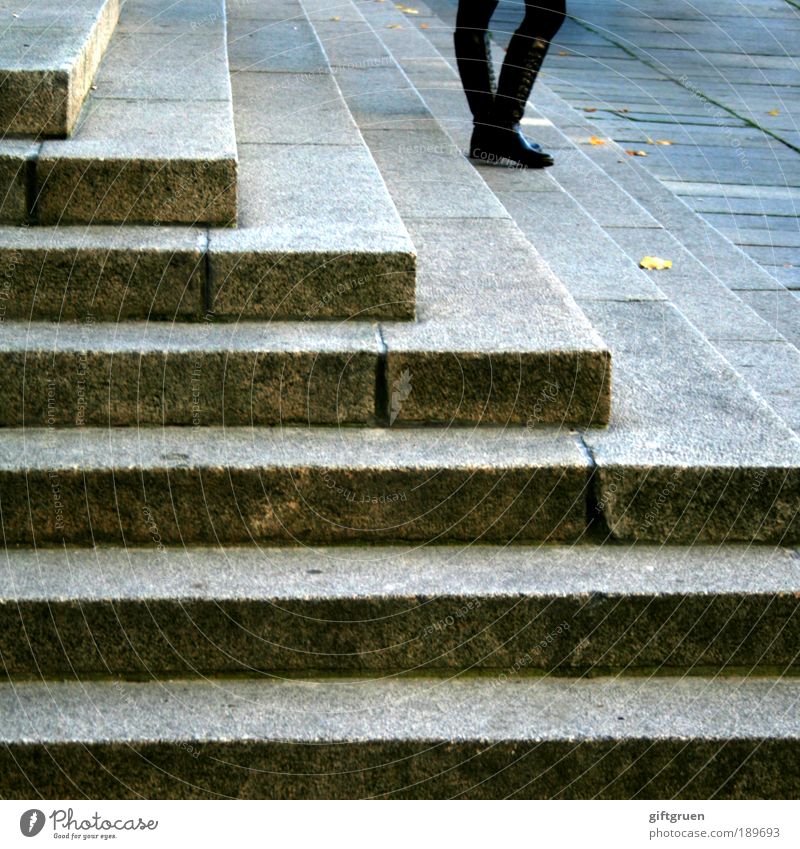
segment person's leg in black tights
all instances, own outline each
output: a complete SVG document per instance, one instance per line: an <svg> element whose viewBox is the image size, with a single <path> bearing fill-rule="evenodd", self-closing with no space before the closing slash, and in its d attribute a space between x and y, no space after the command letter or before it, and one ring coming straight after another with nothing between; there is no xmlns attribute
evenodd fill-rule
<svg viewBox="0 0 800 849"><path fill-rule="evenodd" d="M488 29L490 20L500 0L460 0L458 8L454 38L455 51L459 73L475 125L489 121L493 107L496 84L492 63Z"/></svg>
<svg viewBox="0 0 800 849"><path fill-rule="evenodd" d="M511 39L496 92L492 90L491 63L486 36L490 19L498 0L460 0L456 25L455 43L459 70L473 116L475 127L470 145L470 156L484 159L506 158L528 167L541 167L552 164L552 158L542 152L538 145L532 145L522 134L519 126L530 93L551 41L564 21L567 0L527 0L525 17Z"/></svg>

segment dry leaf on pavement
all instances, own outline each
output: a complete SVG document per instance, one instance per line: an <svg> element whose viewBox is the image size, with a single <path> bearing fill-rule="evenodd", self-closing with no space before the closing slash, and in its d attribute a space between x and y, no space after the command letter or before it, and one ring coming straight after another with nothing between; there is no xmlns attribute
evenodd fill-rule
<svg viewBox="0 0 800 849"><path fill-rule="evenodd" d="M663 270L672 268L673 261L654 256L646 256L641 259L639 264L641 268L651 270Z"/></svg>

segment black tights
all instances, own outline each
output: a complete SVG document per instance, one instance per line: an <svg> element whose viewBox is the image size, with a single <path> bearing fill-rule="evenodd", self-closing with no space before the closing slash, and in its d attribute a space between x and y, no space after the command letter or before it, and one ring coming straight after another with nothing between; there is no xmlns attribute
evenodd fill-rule
<svg viewBox="0 0 800 849"><path fill-rule="evenodd" d="M500 0L459 0L456 22L455 41L460 73L475 121L486 120L489 110L493 113L495 122L511 123L520 119L526 101L551 42L562 24L566 14L566 0L525 0L525 17L511 39L495 97L491 59L486 35L491 18Z"/></svg>
<svg viewBox="0 0 800 849"><path fill-rule="evenodd" d="M566 12L566 0L525 0L525 16L514 35L529 39L535 39L549 44L562 25ZM490 20L500 0L459 0L456 22L456 30L462 29L483 33L488 30Z"/></svg>

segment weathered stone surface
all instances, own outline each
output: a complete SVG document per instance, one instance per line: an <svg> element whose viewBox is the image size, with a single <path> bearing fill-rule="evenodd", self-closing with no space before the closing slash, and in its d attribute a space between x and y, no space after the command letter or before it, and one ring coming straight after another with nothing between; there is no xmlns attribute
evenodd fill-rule
<svg viewBox="0 0 800 849"><path fill-rule="evenodd" d="M113 32L120 13L120 0L68 0L55 5L31 4L26 8L18 4L13 14L4 15L3 50L0 59L0 134L64 136L71 132L104 52Z"/></svg>
<svg viewBox="0 0 800 849"><path fill-rule="evenodd" d="M88 105L72 140L44 142L38 158L36 215L42 224L97 223L195 224L208 223L227 225L236 221L237 193L237 158L230 103L222 101L190 102L95 99Z"/></svg>
<svg viewBox="0 0 800 849"><path fill-rule="evenodd" d="M26 221L28 210L27 194L29 181L28 162L34 159L39 146L35 143L24 141L5 140L0 143L0 223L20 224Z"/></svg>
<svg viewBox="0 0 800 849"><path fill-rule="evenodd" d="M156 547L128 548L9 550L0 580L0 644L5 670L12 674L183 674L290 670L371 671L429 668L486 669L507 683L538 669L569 671L657 668L662 670L791 668L798 664L794 623L800 589L800 561L791 550L740 546L677 548L605 545L543 546L460 546L333 548L283 547L170 548Z"/></svg>
<svg viewBox="0 0 800 849"><path fill-rule="evenodd" d="M239 229L210 233L211 294L213 310L220 315L283 319L392 317L405 319L414 317L416 264L414 247L371 157L362 142L358 145L240 145L241 196Z"/></svg>
<svg viewBox="0 0 800 849"><path fill-rule="evenodd" d="M191 426L305 423L323 424L367 424L374 421L376 380L379 350L374 328L367 324L344 326L319 323L300 325L214 324L212 315L194 325L170 325L162 323L96 324L91 325L7 323L0 347L0 368L8 401L0 410L0 425L29 427L175 425Z"/></svg>
<svg viewBox="0 0 800 849"><path fill-rule="evenodd" d="M680 543L754 541L779 543L800 539L800 442L775 413L750 391L741 378L670 305L654 303L584 302L583 306L611 348L615 363L615 387L609 431L589 431L583 437L597 464L597 504L615 537Z"/></svg>
<svg viewBox="0 0 800 849"><path fill-rule="evenodd" d="M0 228L0 284L5 294L1 304L5 318L67 320L76 319L85 323L128 318L193 318L204 314L203 289L205 278L205 236L199 231L175 228L124 227L65 227Z"/></svg>
<svg viewBox="0 0 800 849"><path fill-rule="evenodd" d="M381 331L387 348L388 418L397 424L418 422L521 423L532 429L548 424L604 424L609 417L611 364L607 349L565 290L512 222L468 219L410 222L412 237L418 249L419 273L417 292L419 320L413 324L385 323Z"/></svg>
<svg viewBox="0 0 800 849"><path fill-rule="evenodd" d="M471 431L468 439L458 431L301 428L164 428L156 429L42 429L7 430L0 446L0 497L3 503L5 540L9 543L47 543L103 541L152 542L154 526L163 542L247 542L251 540L322 542L401 540L577 540L586 530L589 465L576 437L567 433Z"/></svg>
<svg viewBox="0 0 800 849"><path fill-rule="evenodd" d="M1 788L4 798L29 798L32 784L44 798L65 798L77 788L89 798L143 797L326 798L390 796L436 798L469 797L599 798L794 798L800 775L800 723L796 709L800 686L796 681L692 678L564 680L539 677L500 687L495 680L388 679L374 680L123 682L17 682L0 685Z"/></svg>

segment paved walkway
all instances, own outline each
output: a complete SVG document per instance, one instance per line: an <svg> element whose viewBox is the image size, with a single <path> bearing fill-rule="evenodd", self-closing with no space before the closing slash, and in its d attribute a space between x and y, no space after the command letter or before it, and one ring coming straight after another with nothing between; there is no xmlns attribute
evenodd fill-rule
<svg viewBox="0 0 800 849"><path fill-rule="evenodd" d="M597 136L616 140L628 149L646 151L640 163L789 289L800 289L800 3L790 0L568 0L571 19L566 22L547 61L543 81L597 124ZM515 28L523 7L520 0L502 0L492 22L498 39Z"/></svg>

